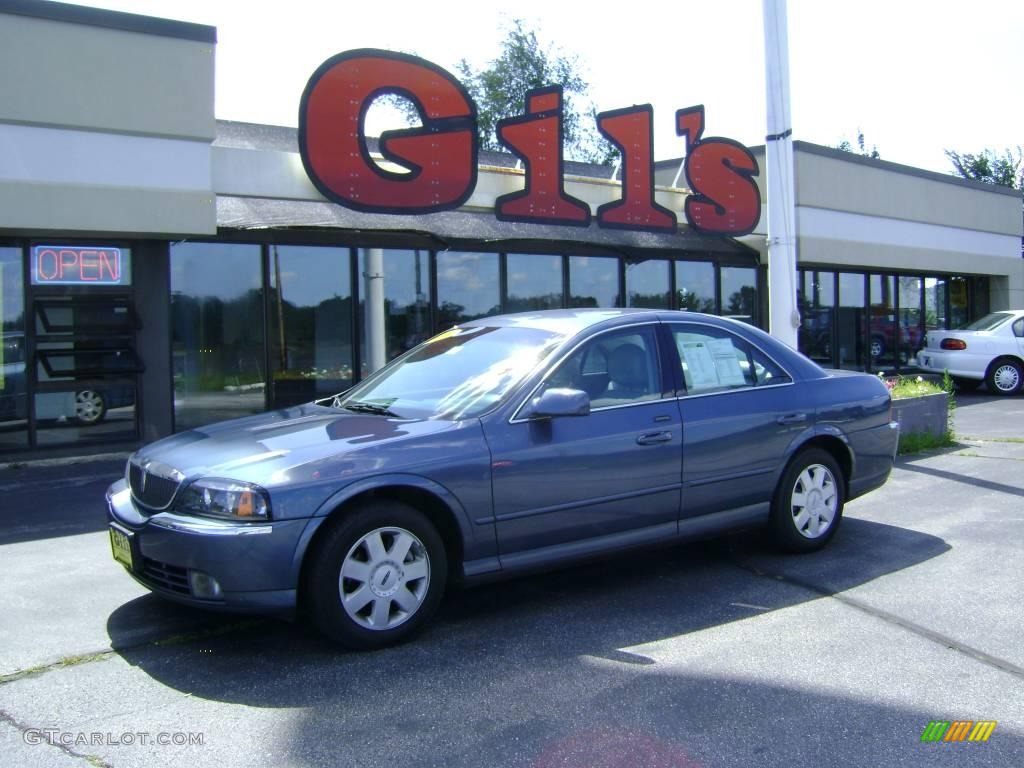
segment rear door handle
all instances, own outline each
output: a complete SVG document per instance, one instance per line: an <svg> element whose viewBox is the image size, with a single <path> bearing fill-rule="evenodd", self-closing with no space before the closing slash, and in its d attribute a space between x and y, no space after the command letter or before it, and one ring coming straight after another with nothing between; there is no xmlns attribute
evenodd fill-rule
<svg viewBox="0 0 1024 768"><path fill-rule="evenodd" d="M637 445L651 445L668 442L672 440L672 431L659 431L642 434L636 438Z"/></svg>
<svg viewBox="0 0 1024 768"><path fill-rule="evenodd" d="M787 426L801 424L806 422L808 418L808 414L804 413L793 413L780 416L776 419L779 425Z"/></svg>

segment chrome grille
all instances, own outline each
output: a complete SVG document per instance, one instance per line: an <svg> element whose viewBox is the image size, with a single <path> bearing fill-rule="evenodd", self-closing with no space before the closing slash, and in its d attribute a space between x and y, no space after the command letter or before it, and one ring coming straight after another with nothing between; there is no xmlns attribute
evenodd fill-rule
<svg viewBox="0 0 1024 768"><path fill-rule="evenodd" d="M155 467L151 464L140 465L130 461L128 468L128 482L133 497L139 504L152 509L165 509L170 505L179 486L181 478L180 473L165 467L161 467L160 471L154 471Z"/></svg>

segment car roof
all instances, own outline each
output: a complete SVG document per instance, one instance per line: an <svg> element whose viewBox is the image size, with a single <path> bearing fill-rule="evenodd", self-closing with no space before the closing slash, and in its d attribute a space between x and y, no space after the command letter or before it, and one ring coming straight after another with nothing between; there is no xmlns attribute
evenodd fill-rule
<svg viewBox="0 0 1024 768"><path fill-rule="evenodd" d="M691 319L710 322L723 327L735 322L719 316L681 310L672 310L641 308L576 308L543 310L485 317L459 324L464 327L502 327L513 326L542 329L571 336L599 324L611 326L646 321Z"/></svg>

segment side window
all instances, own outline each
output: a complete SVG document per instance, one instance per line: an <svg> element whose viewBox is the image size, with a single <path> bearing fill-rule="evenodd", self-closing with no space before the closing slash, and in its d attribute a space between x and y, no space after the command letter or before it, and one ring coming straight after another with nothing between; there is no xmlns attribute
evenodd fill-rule
<svg viewBox="0 0 1024 768"><path fill-rule="evenodd" d="M637 329L631 328L603 334L585 343L560 365L548 378L546 387L568 387L585 391L590 397L592 409L660 399L662 395L654 336L650 328Z"/></svg>
<svg viewBox="0 0 1024 768"><path fill-rule="evenodd" d="M1024 318L1020 318L1014 322L1012 327L1014 335L1019 338L1024 337Z"/></svg>
<svg viewBox="0 0 1024 768"><path fill-rule="evenodd" d="M687 394L696 394L745 388L754 386L787 383L792 379L766 356L743 339L726 331L708 326L678 325L671 329L679 356Z"/></svg>

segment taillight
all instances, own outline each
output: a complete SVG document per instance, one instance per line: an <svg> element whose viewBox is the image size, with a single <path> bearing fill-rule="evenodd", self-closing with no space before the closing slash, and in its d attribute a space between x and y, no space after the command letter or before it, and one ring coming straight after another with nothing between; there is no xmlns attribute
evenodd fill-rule
<svg viewBox="0 0 1024 768"><path fill-rule="evenodd" d="M966 342L960 339L954 338L945 338L941 341L940 348L947 350L966 350L967 346Z"/></svg>

